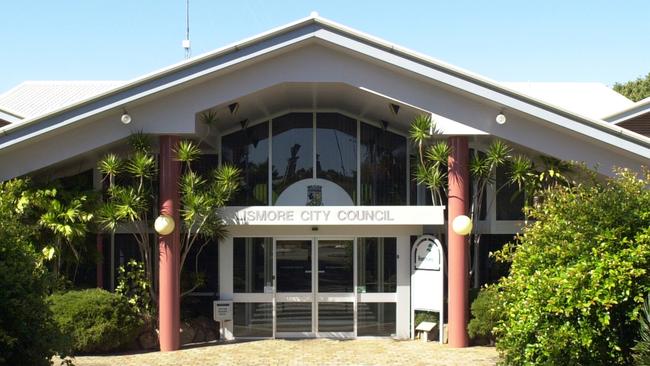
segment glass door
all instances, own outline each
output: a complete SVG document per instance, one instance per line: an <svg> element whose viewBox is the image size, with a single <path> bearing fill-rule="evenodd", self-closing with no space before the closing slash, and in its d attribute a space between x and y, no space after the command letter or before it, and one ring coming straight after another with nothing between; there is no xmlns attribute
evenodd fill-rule
<svg viewBox="0 0 650 366"><path fill-rule="evenodd" d="M295 239L276 239L275 244L275 277L276 281L275 306L275 326L274 335L279 338L310 337L352 338L355 334L356 314L355 280L354 269L355 248L353 239Z"/></svg>
<svg viewBox="0 0 650 366"><path fill-rule="evenodd" d="M317 266L316 281L317 285L315 307L316 318L315 331L319 337L350 338L355 336L356 312L356 300L354 292L355 284L354 268L355 248L353 239L318 239L317 244Z"/></svg>
<svg viewBox="0 0 650 366"><path fill-rule="evenodd" d="M314 311L313 306L314 300L313 291L314 287L313 270L313 239L289 239L285 240L277 239L275 243L276 262L275 267L276 288L275 303L275 336L280 338L297 337L314 337Z"/></svg>

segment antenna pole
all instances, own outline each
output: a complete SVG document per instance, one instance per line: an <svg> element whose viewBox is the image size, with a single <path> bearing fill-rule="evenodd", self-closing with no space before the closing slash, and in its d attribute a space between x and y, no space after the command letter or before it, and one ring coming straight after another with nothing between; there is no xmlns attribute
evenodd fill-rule
<svg viewBox="0 0 650 366"><path fill-rule="evenodd" d="M190 37L190 29L189 6L190 0L186 0L186 34L185 38L183 42L183 47L185 50L185 59L186 59L190 58L191 54Z"/></svg>

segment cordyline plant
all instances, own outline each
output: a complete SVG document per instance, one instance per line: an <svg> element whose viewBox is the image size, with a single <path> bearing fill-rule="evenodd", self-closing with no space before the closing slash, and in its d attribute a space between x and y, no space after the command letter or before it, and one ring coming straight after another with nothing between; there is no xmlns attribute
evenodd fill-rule
<svg viewBox="0 0 650 366"><path fill-rule="evenodd" d="M434 140L435 136L440 133L430 115L420 115L411 122L410 136L418 151L418 163L414 179L420 184L430 189L433 205L444 205L443 197L447 196L447 170L448 160L451 153L451 149L446 140ZM474 150L469 163L469 169L472 182L470 200L470 217L475 224L479 219L483 209L484 195L488 185L494 185L496 169L506 164L510 157L511 150L506 144L499 140L494 140L484 153ZM471 243L477 249L480 241L480 234L477 229L477 225L474 225Z"/></svg>
<svg viewBox="0 0 650 366"><path fill-rule="evenodd" d="M469 163L469 168L471 183L469 216L474 223L470 243L476 251L480 242L481 236L478 226L481 214L493 204L494 200L487 202L484 197L488 186L492 186L498 192L509 184L515 184L519 189L518 194L524 194L525 202L524 212L528 212L528 199L535 196L537 192L556 184L564 184L568 182L564 174L570 170L570 164L548 157L540 157L543 164L540 168L528 157L523 155L512 156L512 149L506 144L499 140L494 140L485 151L473 150ZM443 205L448 192L447 183L447 167L451 149L446 140L436 139L440 134L435 122L430 115L419 115L411 122L410 133L410 138L417 148L417 168L414 178L418 184L424 185L430 191L433 205ZM500 186L496 187L496 170L502 167L508 167L508 180ZM477 277L473 270L476 285L478 285ZM483 207L486 203L489 207Z"/></svg>
<svg viewBox="0 0 650 366"><path fill-rule="evenodd" d="M151 148L148 136L138 132L130 137L129 144L132 150L131 154L124 158L114 154L107 154L99 163L98 167L108 185L104 202L100 206L97 216L99 224L107 231L114 233L119 227L133 235L138 245L152 300L157 301L153 278L154 262L157 258L154 251L155 245L151 241L151 231L153 220L157 215L156 182L157 173L156 160ZM198 245L195 261L195 280L191 288L183 290L182 295L191 292L202 284L198 272L198 257L205 246L209 243L222 238L228 233L217 211L218 207L223 207L234 194L239 187L239 169L229 166L222 166L203 176L192 169L192 163L200 157L201 152L196 143L184 139L176 148L177 159L182 163L183 169L180 179L181 222L180 261L180 274L192 248Z"/></svg>

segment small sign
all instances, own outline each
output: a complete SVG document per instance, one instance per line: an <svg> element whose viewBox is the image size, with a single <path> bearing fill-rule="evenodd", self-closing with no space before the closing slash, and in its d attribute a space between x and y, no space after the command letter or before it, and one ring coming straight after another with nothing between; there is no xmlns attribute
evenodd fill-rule
<svg viewBox="0 0 650 366"><path fill-rule="evenodd" d="M440 270L441 262L440 252L436 244L433 240L428 239L424 239L418 243L415 254L415 270L429 270L438 271Z"/></svg>
<svg viewBox="0 0 650 366"><path fill-rule="evenodd" d="M274 292L274 287L272 286L264 286L264 293L267 294L273 294Z"/></svg>
<svg viewBox="0 0 650 366"><path fill-rule="evenodd" d="M227 321L232 320L232 313L233 301L213 301L213 317L215 321Z"/></svg>
<svg viewBox="0 0 650 366"><path fill-rule="evenodd" d="M357 286L357 293L364 293L368 292L366 290L366 286Z"/></svg>

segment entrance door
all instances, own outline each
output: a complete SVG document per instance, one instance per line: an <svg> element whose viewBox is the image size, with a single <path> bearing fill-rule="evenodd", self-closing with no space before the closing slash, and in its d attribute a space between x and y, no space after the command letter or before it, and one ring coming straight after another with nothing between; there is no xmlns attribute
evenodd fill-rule
<svg viewBox="0 0 650 366"><path fill-rule="evenodd" d="M356 300L354 294L355 283L354 268L354 239L277 239L275 243L275 262L276 293L275 300L275 336L279 338L298 337L329 337L346 338L355 336L355 316Z"/></svg>

